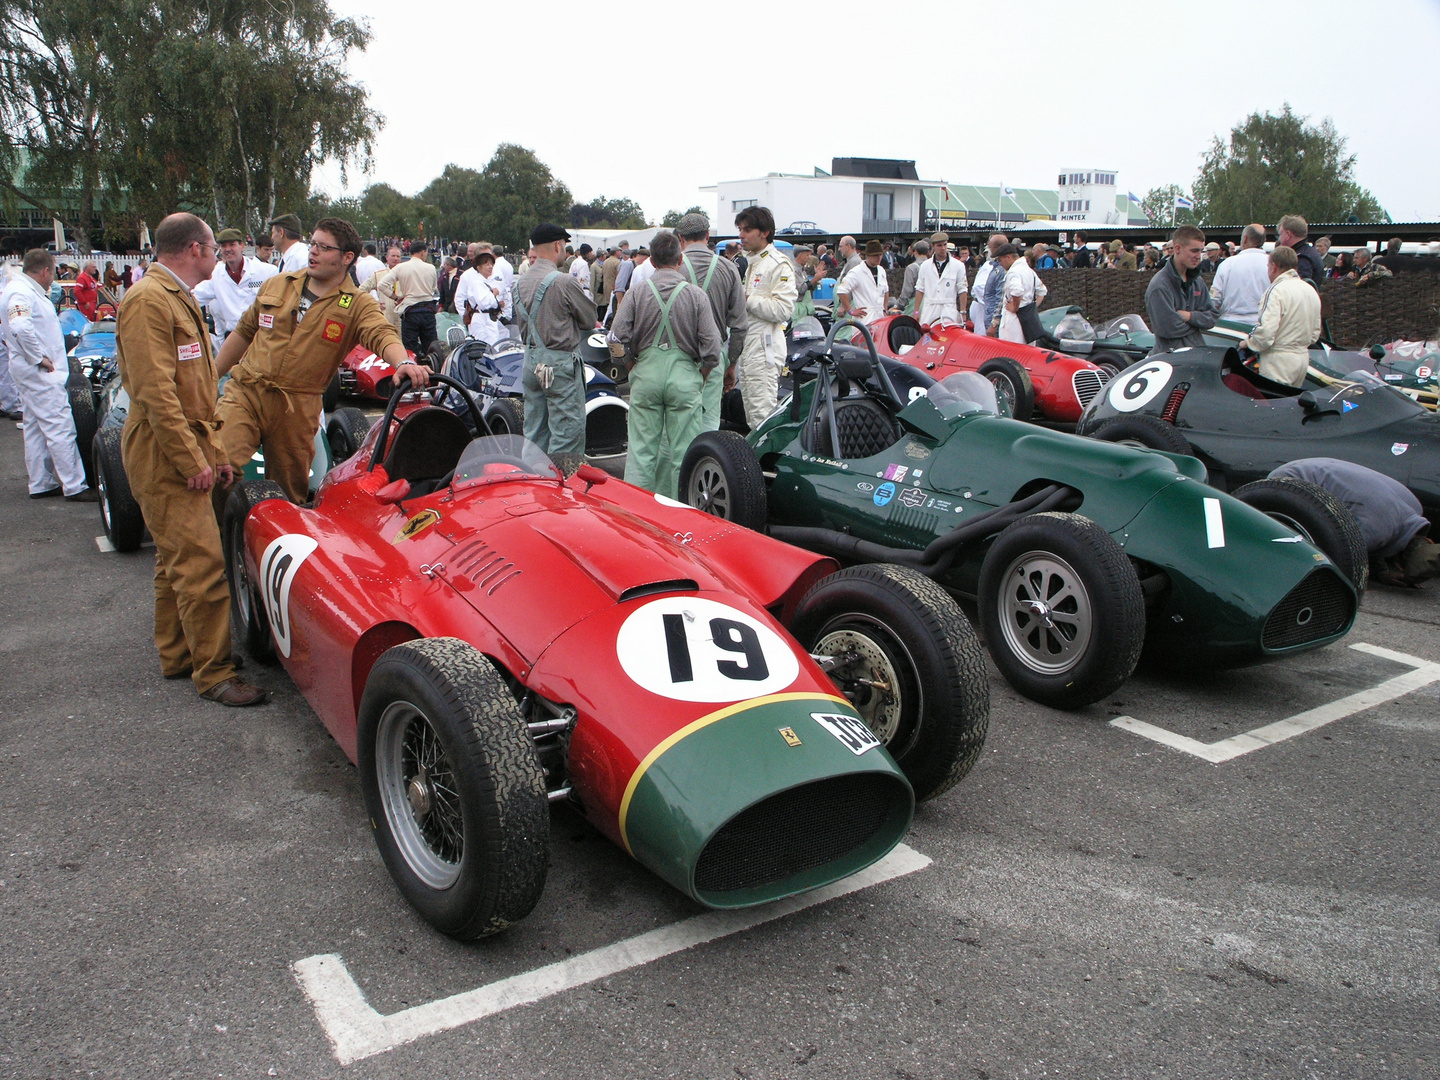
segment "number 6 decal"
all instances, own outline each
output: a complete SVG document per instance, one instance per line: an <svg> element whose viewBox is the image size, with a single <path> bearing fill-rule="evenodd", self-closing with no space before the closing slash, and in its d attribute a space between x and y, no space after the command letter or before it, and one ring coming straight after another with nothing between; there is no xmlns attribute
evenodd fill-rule
<svg viewBox="0 0 1440 1080"><path fill-rule="evenodd" d="M1168 386L1173 373L1173 366L1159 359L1146 361L1137 366L1123 371L1115 377L1108 392L1111 407L1121 412L1135 412L1142 408L1156 397Z"/></svg>
<svg viewBox="0 0 1440 1080"><path fill-rule="evenodd" d="M800 666L789 643L768 626L747 614L712 600L691 596L659 598L634 610L626 619L617 636L616 649L623 670L635 683L655 694L677 700L704 702L730 702L783 690L797 678Z"/></svg>

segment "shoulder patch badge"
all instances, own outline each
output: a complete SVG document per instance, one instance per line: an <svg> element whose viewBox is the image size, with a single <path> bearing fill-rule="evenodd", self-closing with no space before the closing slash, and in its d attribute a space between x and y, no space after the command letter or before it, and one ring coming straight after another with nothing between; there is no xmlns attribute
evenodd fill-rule
<svg viewBox="0 0 1440 1080"><path fill-rule="evenodd" d="M433 509L425 509L411 517L391 541L395 545L412 538L424 530L441 520L441 514Z"/></svg>
<svg viewBox="0 0 1440 1080"><path fill-rule="evenodd" d="M337 306L342 309L347 309L351 307L354 297L350 294L342 294L338 299Z"/></svg>

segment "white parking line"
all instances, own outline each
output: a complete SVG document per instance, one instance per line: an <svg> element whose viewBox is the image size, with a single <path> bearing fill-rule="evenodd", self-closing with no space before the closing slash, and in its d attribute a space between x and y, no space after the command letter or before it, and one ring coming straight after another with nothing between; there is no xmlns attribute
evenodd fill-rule
<svg viewBox="0 0 1440 1080"><path fill-rule="evenodd" d="M1207 744L1128 716L1115 717L1110 725L1217 764L1313 730L1440 681L1440 664L1388 649L1358 642L1349 648L1410 666L1415 670L1392 678L1375 686L1291 717L1214 743Z"/></svg>
<svg viewBox="0 0 1440 1080"><path fill-rule="evenodd" d="M313 955L292 965L297 980L311 1002L340 1064L346 1065L429 1035L449 1030L520 1005L535 1003L551 996L870 887L926 868L932 860L901 843L881 861L858 873L826 887L756 908L711 911L544 967L385 1016L371 1007L338 954Z"/></svg>

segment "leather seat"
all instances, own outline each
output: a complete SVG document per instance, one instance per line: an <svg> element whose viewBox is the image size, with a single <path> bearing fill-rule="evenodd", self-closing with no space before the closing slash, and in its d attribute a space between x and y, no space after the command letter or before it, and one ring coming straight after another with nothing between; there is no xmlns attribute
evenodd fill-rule
<svg viewBox="0 0 1440 1080"><path fill-rule="evenodd" d="M469 428L460 417L446 409L430 406L411 414L402 421L392 440L383 463L390 480L406 479L416 488L424 481L436 481L452 473L472 438Z"/></svg>

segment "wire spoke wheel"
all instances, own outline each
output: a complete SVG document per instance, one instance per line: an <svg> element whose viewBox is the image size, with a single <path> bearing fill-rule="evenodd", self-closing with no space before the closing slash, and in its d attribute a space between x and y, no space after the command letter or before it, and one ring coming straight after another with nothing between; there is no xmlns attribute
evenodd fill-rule
<svg viewBox="0 0 1440 1080"><path fill-rule="evenodd" d="M1002 598L1001 627L1007 643L1018 658L1034 671L1046 675L1062 674L1073 668L1087 652L1093 634L1093 614L1090 596L1079 574L1068 562L1049 552L1033 551L1019 555L1005 572Z"/></svg>
<svg viewBox="0 0 1440 1080"><path fill-rule="evenodd" d="M408 701L394 701L385 710L380 719L376 742L376 772L383 809L391 832L410 869L431 889L447 889L458 878L464 850L464 827L452 764L425 714Z"/></svg>
<svg viewBox="0 0 1440 1080"><path fill-rule="evenodd" d="M987 376L995 389L997 396L1005 405L1005 415L1014 417L1017 398L1017 391L1011 379L1005 374L1001 372L992 372Z"/></svg>
<svg viewBox="0 0 1440 1080"><path fill-rule="evenodd" d="M813 650L814 654L840 659L840 664L829 672L831 677L880 741L889 747L901 732L905 702L903 696L905 685L891 651L883 642L883 628L869 619L860 624L852 617L844 625L824 628ZM914 704L917 714L924 704L918 699ZM900 752L901 747L895 745L894 752Z"/></svg>
<svg viewBox="0 0 1440 1080"><path fill-rule="evenodd" d="M686 501L691 505L717 517L729 520L731 508L731 497L725 474L719 463L710 457L703 457L695 465L691 474Z"/></svg>

